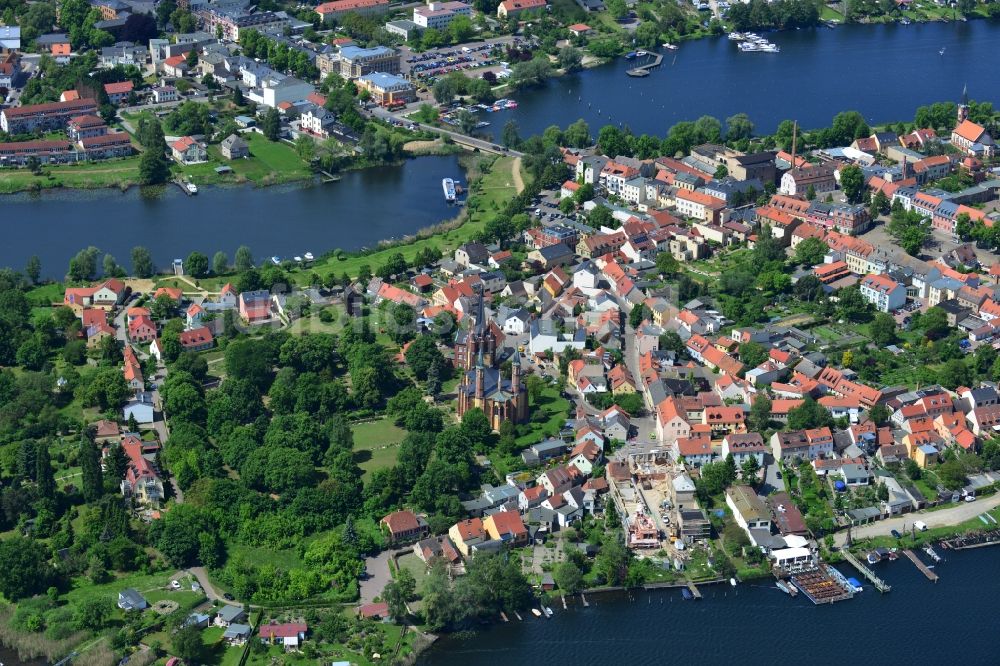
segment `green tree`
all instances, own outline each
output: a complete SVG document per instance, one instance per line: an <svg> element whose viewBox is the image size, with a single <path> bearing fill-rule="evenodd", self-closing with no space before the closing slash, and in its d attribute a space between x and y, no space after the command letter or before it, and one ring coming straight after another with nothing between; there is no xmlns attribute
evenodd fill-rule
<svg viewBox="0 0 1000 666"><path fill-rule="evenodd" d="M76 629L96 632L107 626L112 614L112 603L109 597L98 596L85 598L73 606L73 624Z"/></svg>
<svg viewBox="0 0 1000 666"><path fill-rule="evenodd" d="M153 276L155 272L155 268L151 253L146 247L140 246L132 247L131 256L132 271L135 276L141 278L149 278Z"/></svg>
<svg viewBox="0 0 1000 666"><path fill-rule="evenodd" d="M31 282L33 284L38 284L41 276L41 261L37 255L32 255L28 260L25 269L25 274Z"/></svg>
<svg viewBox="0 0 1000 666"><path fill-rule="evenodd" d="M810 267L822 263L824 257L829 249L825 242L819 238L811 237L800 242L795 248L795 258L796 262L803 266Z"/></svg>
<svg viewBox="0 0 1000 666"><path fill-rule="evenodd" d="M51 499L55 496L55 484L54 471L52 466L47 442L41 441L36 445L36 472L35 477L37 490L40 497Z"/></svg>
<svg viewBox="0 0 1000 666"><path fill-rule="evenodd" d="M874 343L883 347L894 343L897 339L897 326L894 318L890 314L879 312L874 317L869 327L869 332Z"/></svg>
<svg viewBox="0 0 1000 666"><path fill-rule="evenodd" d="M264 115L261 126L264 136L271 141L279 141L281 130L281 122L279 113L276 108L270 107Z"/></svg>
<svg viewBox="0 0 1000 666"><path fill-rule="evenodd" d="M18 536L14 536L0 541L0 577L0 593L9 601L13 602L43 592L48 586L52 578L53 567L48 563L49 557L42 546L33 540Z"/></svg>
<svg viewBox="0 0 1000 666"><path fill-rule="evenodd" d="M583 575L578 566L570 561L563 561L555 566L553 570L553 579L560 590L565 594L574 594L584 587L584 582Z"/></svg>
<svg viewBox="0 0 1000 666"><path fill-rule="evenodd" d="M751 455L745 460L740 469L741 478L753 485L757 481L760 465L755 456Z"/></svg>
<svg viewBox="0 0 1000 666"><path fill-rule="evenodd" d="M680 271L680 263L668 252L660 252L656 258L656 265L658 273L668 278L673 276Z"/></svg>
<svg viewBox="0 0 1000 666"><path fill-rule="evenodd" d="M226 273L229 268L229 264L228 257L224 251L217 251L214 255L212 261L212 272L216 275L220 275Z"/></svg>
<svg viewBox="0 0 1000 666"><path fill-rule="evenodd" d="M147 149L143 153L140 159L139 166L139 183L144 186L161 184L167 182L170 176L170 167L164 154L158 150L152 149Z"/></svg>
<svg viewBox="0 0 1000 666"><path fill-rule="evenodd" d="M197 251L192 251L185 260L184 264L185 272L196 278L201 278L207 276L209 269L209 261L206 255Z"/></svg>
<svg viewBox="0 0 1000 666"><path fill-rule="evenodd" d="M742 139L748 139L753 135L754 129L754 125L747 114L743 113L738 113L726 119L726 138L730 141L738 141Z"/></svg>
<svg viewBox="0 0 1000 666"><path fill-rule="evenodd" d="M756 367L768 359L768 352L761 344L751 341L740 344L738 351L741 362L749 368Z"/></svg>
<svg viewBox="0 0 1000 666"><path fill-rule="evenodd" d="M248 271L254 267L253 258L250 248L244 245L242 245L236 250L234 262L235 270L241 273Z"/></svg>
<svg viewBox="0 0 1000 666"><path fill-rule="evenodd" d="M80 470L82 478L83 499L89 502L94 502L104 494L104 479L102 474L100 457L95 444L86 437L81 437L80 442Z"/></svg>
<svg viewBox="0 0 1000 666"><path fill-rule="evenodd" d="M175 654L187 663L196 664L203 661L205 653L205 646L201 634L201 629L192 625L183 627L175 632L171 639L171 645Z"/></svg>
<svg viewBox="0 0 1000 666"><path fill-rule="evenodd" d="M766 393L761 392L756 395L752 401L748 419L748 424L751 430L755 432L762 433L767 429L770 421L772 409L772 402Z"/></svg>
<svg viewBox="0 0 1000 666"><path fill-rule="evenodd" d="M566 73L578 70L581 66L582 62L582 53L576 48L572 46L565 46L558 51L557 58L559 65Z"/></svg>
<svg viewBox="0 0 1000 666"><path fill-rule="evenodd" d="M863 199L865 184L864 175L860 167L853 165L849 165L840 170L840 185L850 203L859 203Z"/></svg>

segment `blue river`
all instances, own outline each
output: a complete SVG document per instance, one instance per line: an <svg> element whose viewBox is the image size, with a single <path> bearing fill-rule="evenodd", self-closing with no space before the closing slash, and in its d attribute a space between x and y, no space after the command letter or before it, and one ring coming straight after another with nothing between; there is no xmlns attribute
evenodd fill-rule
<svg viewBox="0 0 1000 666"><path fill-rule="evenodd" d="M747 112L759 132L772 132L783 119L797 120L802 128L828 127L834 114L843 110L859 110L870 123L911 121L917 106L945 100L958 101L966 84L970 98L1000 105L1000 20L978 21L900 25L854 25L770 33L766 37L781 47L781 53L742 53L725 36L682 43L676 52L666 52L663 65L646 78L629 78L624 72L638 61L622 60L549 81L542 86L514 94L519 108L485 115L494 137L511 118L518 124L522 137L540 133L553 124L563 127L581 117L587 121L594 135L601 126L618 123L637 132L663 136L674 123L710 114L722 120L739 112Z"/></svg>
<svg viewBox="0 0 1000 666"><path fill-rule="evenodd" d="M869 585L853 599L827 606L814 606L801 595L791 599L766 580L730 587L726 584L702 588L703 601L683 601L679 590L637 591L629 595L589 596L590 607L553 605L554 617L548 620L522 614L525 620L496 625L472 635L442 638L417 662L421 666L508 666L533 663L557 666L637 666L671 664L729 664L770 666L795 663L838 666L849 664L958 664L968 666L1000 664L996 641L998 622L994 603L1000 593L1000 547L957 552L940 551L947 559L934 567L941 580L932 584L905 558L875 566L878 574L892 586L892 591L882 596ZM842 570L849 576L859 576L847 564Z"/></svg>

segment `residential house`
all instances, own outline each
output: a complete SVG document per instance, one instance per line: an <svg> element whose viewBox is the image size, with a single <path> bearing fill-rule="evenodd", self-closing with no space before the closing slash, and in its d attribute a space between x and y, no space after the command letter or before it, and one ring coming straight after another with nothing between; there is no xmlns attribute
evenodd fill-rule
<svg viewBox="0 0 1000 666"><path fill-rule="evenodd" d="M178 139L170 145L173 158L180 164L193 164L207 162L207 150L205 144L202 143L189 136L185 136Z"/></svg>
<svg viewBox="0 0 1000 666"><path fill-rule="evenodd" d="M878 274L869 274L860 282L860 292L863 298L870 303L878 310L882 312L894 312L906 304L906 287L886 275Z"/></svg>
<svg viewBox="0 0 1000 666"><path fill-rule="evenodd" d="M384 527L388 533L389 542L394 545L421 539L429 533L429 528L425 520L408 510L400 510L387 515L380 520L380 525Z"/></svg>
<svg viewBox="0 0 1000 666"><path fill-rule="evenodd" d="M246 141L236 134L231 134L220 143L219 149L222 156L227 159L231 160L247 158L250 156L249 145Z"/></svg>
<svg viewBox="0 0 1000 666"><path fill-rule="evenodd" d="M271 315L271 310L270 306L271 300L269 292L265 290L257 290L259 291L244 292L240 293L238 299L238 304L239 314L242 320L246 323L253 323L266 321L270 319Z"/></svg>
<svg viewBox="0 0 1000 666"><path fill-rule="evenodd" d="M303 623L285 623L279 624L272 621L271 623L261 624L258 630L258 634L262 642L273 645L281 645L287 649L297 649L304 640L308 630L307 624Z"/></svg>
<svg viewBox="0 0 1000 666"><path fill-rule="evenodd" d="M127 612L135 610L143 610L147 608L148 604L145 598L136 590L132 588L128 588L119 592L117 604L119 608Z"/></svg>
<svg viewBox="0 0 1000 666"><path fill-rule="evenodd" d="M519 513L511 511L501 511L488 516L483 522L483 527L490 538L516 547L526 545L528 541L528 532Z"/></svg>

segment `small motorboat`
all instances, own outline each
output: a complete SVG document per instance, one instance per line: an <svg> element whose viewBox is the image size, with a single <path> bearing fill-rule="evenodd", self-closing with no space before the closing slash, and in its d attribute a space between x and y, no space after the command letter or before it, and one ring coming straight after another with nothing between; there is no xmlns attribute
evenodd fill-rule
<svg viewBox="0 0 1000 666"><path fill-rule="evenodd" d="M685 588L682 588L681 593L682 591L682 598L685 600L691 600L694 598L692 593L689 589Z"/></svg>
<svg viewBox="0 0 1000 666"><path fill-rule="evenodd" d="M737 582L736 579L731 577L729 580L730 584L732 587L736 587L737 586Z"/></svg>
<svg viewBox="0 0 1000 666"><path fill-rule="evenodd" d="M678 50L679 47L677 45L670 43L663 43L663 48L673 51Z"/></svg>
<svg viewBox="0 0 1000 666"><path fill-rule="evenodd" d="M532 607L531 612L532 614L537 617L541 617L543 615L541 611L539 609L533 608Z"/></svg>
<svg viewBox="0 0 1000 666"><path fill-rule="evenodd" d="M314 255L310 252L306 252L304 255L304 259L307 261L313 261L314 259Z"/></svg>
<svg viewBox="0 0 1000 666"><path fill-rule="evenodd" d="M300 256L296 256L293 258L295 262L300 263L303 261L302 257Z"/></svg>
<svg viewBox="0 0 1000 666"><path fill-rule="evenodd" d="M776 582L776 587L780 590L786 594L791 595L792 593L790 588L786 582L780 580Z"/></svg>
<svg viewBox="0 0 1000 666"><path fill-rule="evenodd" d="M281 258L277 256L272 256L270 259L273 264L277 266L281 265Z"/></svg>
<svg viewBox="0 0 1000 666"><path fill-rule="evenodd" d="M185 182L185 188L187 192L193 195L198 193L198 189L196 185L192 182Z"/></svg>
<svg viewBox="0 0 1000 666"><path fill-rule="evenodd" d="M638 56L637 52L632 51L634 52L630 52L626 53L625 58L628 59L633 59Z"/></svg>
<svg viewBox="0 0 1000 666"><path fill-rule="evenodd" d="M636 52L636 56L639 57L644 57L648 55L648 51L641 50Z"/></svg>

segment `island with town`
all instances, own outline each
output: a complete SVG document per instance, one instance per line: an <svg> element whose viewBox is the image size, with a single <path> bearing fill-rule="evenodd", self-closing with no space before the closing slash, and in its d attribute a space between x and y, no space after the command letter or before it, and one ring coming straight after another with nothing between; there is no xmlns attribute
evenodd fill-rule
<svg viewBox="0 0 1000 666"><path fill-rule="evenodd" d="M0 191L178 185L196 208L220 187L307 180L335 182L342 170L386 164L426 151L460 154L468 182L443 188L459 217L438 229L353 252L339 250L281 260L239 243L210 257L197 250L158 266L155 235L131 250L128 268L84 239L66 267L45 266L28 246L21 265L0 269L0 650L11 663L140 664L414 664L438 637L497 623L538 622L641 589L695 602L712 586L766 585L787 594L786 604L829 604L893 590L884 575L893 560L936 582L943 553L1000 544L1000 164L995 143L1000 112L967 96L918 108L912 120L871 127L857 111L838 112L827 128L801 128L790 119L771 134L757 133L746 114L677 123L662 137L638 136L612 123L593 133L583 120L524 139L510 123L495 140L476 133L482 118L517 105L500 94L626 51L615 0L549 6L541 0L391 5L385 0L341 0L293 10L219 1L66 0L13 5L0 13ZM653 25L651 49L699 16L697 6Z"/></svg>

